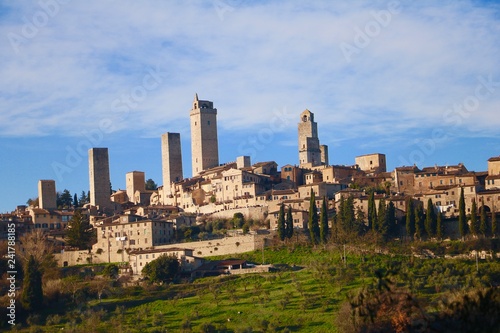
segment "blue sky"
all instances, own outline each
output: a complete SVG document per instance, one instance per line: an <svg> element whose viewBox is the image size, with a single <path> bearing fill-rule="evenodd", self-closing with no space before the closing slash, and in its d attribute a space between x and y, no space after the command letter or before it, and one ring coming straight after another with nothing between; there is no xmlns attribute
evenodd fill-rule
<svg viewBox="0 0 500 333"><path fill-rule="evenodd" d="M113 189L125 188L125 172L139 170L161 185L161 133L181 132L185 176L191 176L189 128L189 112L194 95L213 101L218 113L220 162L228 162L240 155L251 155L252 162L275 160L280 165L298 163L297 128L299 115L306 107L315 114L321 143L329 146L331 164L353 164L355 156L377 152L386 153L389 169L402 165L426 166L465 163L469 170L485 171L488 157L500 155L499 138L500 114L500 5L492 1L422 1L414 2L382 1L277 1L261 2L237 0L195 1L81 1L43 0L39 2L0 1L0 212L9 211L37 195L38 179L55 179L58 191L66 189L78 194L89 189L87 151L90 146L109 148Z"/></svg>

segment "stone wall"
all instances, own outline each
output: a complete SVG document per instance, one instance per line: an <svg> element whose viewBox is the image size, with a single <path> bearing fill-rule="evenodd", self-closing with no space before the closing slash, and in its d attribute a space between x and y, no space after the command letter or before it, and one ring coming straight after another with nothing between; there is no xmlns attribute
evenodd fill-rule
<svg viewBox="0 0 500 333"><path fill-rule="evenodd" d="M199 257L203 257L221 255L228 255L247 252L262 248L266 241L266 235L249 234L245 235L234 236L211 240L194 242L179 243L164 245L153 247L156 249L180 248L193 249L193 256ZM125 262L129 262L129 255L125 252L117 253L112 252L108 254L103 252L99 254L86 251L64 251L54 255L60 266L71 266L91 263Z"/></svg>

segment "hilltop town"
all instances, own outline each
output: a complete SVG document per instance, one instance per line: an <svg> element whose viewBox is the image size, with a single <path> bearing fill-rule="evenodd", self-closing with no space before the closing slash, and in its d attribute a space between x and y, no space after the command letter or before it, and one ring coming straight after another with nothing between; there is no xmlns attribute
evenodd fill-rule
<svg viewBox="0 0 500 333"><path fill-rule="evenodd" d="M162 185L155 189L146 189L146 177L144 171L132 171L126 174L126 189L110 192L110 176L108 148L95 148L89 149L89 202L81 207L58 207L55 180L40 180L38 184L38 201L28 206L18 206L12 213L0 215L0 224L4 238L9 224L15 224L18 236L35 230L44 231L55 242L59 264L65 266L87 263L104 263L115 262L128 263L132 273L138 276L146 263L165 253L177 256L186 270L193 270L202 265L204 256L251 251L265 246L279 226L280 209L283 205L291 212L294 230L299 233L307 231L312 195L318 208L325 199L331 227L343 202L350 198L358 221L370 228L370 206L393 205L395 226L392 236L396 238L415 237L407 233L405 219L409 200L425 209L431 208L443 217L445 226L445 238L461 238L458 223L460 196L464 197L466 215L471 214L476 207L494 220L500 203L500 157L489 158L487 171L472 171L462 164L419 168L415 166L400 166L387 171L385 154L377 153L354 157L352 165L337 165L329 163L328 146L320 144L317 124L313 112L306 110L297 115L298 126L298 160L291 158L290 163L279 167L275 161L251 161L250 156L236 156L234 161L220 163L217 129L217 111L212 101L201 100L195 95L190 112L192 177L184 179L180 133L166 133L161 136L162 160ZM65 244L64 234L75 213L76 208L90 220L96 235L91 251L72 248ZM234 226L234 232L226 229L216 237L200 236L192 237L184 231L211 220L232 219L237 215L243 223ZM251 226L242 224L248 220L257 221Z"/></svg>

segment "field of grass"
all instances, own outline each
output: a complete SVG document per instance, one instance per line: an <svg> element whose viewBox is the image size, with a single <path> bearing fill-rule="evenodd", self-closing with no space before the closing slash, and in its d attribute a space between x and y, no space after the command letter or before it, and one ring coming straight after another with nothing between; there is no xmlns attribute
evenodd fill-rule
<svg viewBox="0 0 500 333"><path fill-rule="evenodd" d="M100 302L90 295L70 307L54 304L37 317L33 316L27 320L33 325L19 329L25 332L261 332L337 332L337 316L342 304L359 289L374 280L374 273L377 269L386 268L395 262L400 263L400 273L394 280L395 284L406 287L431 304L445 292L496 283L500 283L500 265L498 261L481 262L478 271L474 262L437 259L420 260L388 255L370 255L348 254L346 263L342 259L342 249L316 249L299 246L264 250L264 261L278 266L277 272L245 275L231 275L198 279L190 283L173 284L165 286L139 286L109 290L108 296ZM260 264L263 257L261 250L237 256Z"/></svg>

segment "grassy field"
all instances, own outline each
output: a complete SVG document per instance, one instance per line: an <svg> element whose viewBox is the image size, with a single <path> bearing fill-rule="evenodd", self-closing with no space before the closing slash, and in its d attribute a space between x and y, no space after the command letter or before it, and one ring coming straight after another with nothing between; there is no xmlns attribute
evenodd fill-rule
<svg viewBox="0 0 500 333"><path fill-rule="evenodd" d="M268 249L264 252L264 262L276 264L279 270L272 273L241 275L232 275L199 279L191 283L174 284L165 286L141 286L111 289L101 303L90 295L68 308L64 303L54 304L37 317L33 316L27 320L33 325L19 330L26 332L262 332L337 332L337 316L343 303L360 288L374 280L374 273L377 269L386 268L396 261L400 264L399 274L394 278L394 283L408 288L431 305L447 292L500 282L500 265L498 261L481 262L478 270L474 262L438 259L418 260L403 256L348 254L346 264L343 260L341 248L329 249L316 249L298 246L289 248ZM260 264L263 257L261 250L238 256Z"/></svg>

